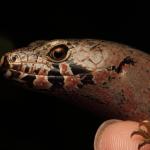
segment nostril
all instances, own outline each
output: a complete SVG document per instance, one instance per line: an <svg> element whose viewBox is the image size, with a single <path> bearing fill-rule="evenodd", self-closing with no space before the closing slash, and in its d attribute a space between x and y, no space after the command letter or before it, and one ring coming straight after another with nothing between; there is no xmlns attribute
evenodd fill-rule
<svg viewBox="0 0 150 150"><path fill-rule="evenodd" d="M17 62L15 61L20 57L16 54L12 54L10 55L9 56L9 61L13 63L13 62Z"/></svg>
<svg viewBox="0 0 150 150"><path fill-rule="evenodd" d="M18 56L17 55L13 55L15 56L12 56L11 61L14 62L15 62Z"/></svg>

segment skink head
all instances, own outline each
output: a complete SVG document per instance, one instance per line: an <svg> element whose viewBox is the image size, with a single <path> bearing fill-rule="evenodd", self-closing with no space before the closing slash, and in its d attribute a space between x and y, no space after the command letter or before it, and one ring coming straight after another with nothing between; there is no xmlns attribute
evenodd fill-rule
<svg viewBox="0 0 150 150"><path fill-rule="evenodd" d="M93 80L92 71L96 69L97 65L102 61L102 53L97 47L99 41L93 40L54 40L50 41L39 41L32 43L27 47L15 50L6 54L2 57L0 65L5 71L5 76L14 80L16 80L22 83L31 85L35 88L42 89L51 89L51 87L59 87L68 90L78 89L78 88L83 86L83 84L93 84Z"/></svg>

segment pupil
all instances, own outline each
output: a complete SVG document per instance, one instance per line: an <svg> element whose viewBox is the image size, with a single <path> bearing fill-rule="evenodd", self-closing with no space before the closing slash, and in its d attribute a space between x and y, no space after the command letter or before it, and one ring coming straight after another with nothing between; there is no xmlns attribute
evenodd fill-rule
<svg viewBox="0 0 150 150"><path fill-rule="evenodd" d="M54 53L54 57L57 58L61 58L63 56L63 52L61 51L55 51Z"/></svg>

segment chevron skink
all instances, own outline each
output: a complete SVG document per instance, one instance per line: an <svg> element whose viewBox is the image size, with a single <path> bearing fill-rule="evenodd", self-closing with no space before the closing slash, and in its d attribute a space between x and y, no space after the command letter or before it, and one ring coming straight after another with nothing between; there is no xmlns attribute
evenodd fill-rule
<svg viewBox="0 0 150 150"><path fill-rule="evenodd" d="M125 119L130 119L140 121L147 119L150 119L150 55L138 50L125 45L103 40L87 39L57 39L59 40L43 41L38 41L32 43L26 47L10 51L2 56L0 65L2 72L6 78L16 81L22 86L39 91L45 91L50 94L64 98L79 104L80 105L85 106L89 109L103 115ZM132 133L142 135L141 130Z"/></svg>

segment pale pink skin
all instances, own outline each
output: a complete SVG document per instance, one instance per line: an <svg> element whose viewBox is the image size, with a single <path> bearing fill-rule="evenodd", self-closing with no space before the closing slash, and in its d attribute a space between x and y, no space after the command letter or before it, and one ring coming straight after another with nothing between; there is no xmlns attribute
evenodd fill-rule
<svg viewBox="0 0 150 150"><path fill-rule="evenodd" d="M94 143L94 149L97 150L138 150L138 145L143 141L143 137L139 135L135 135L132 137L130 137L131 133L139 129L138 127L139 123L138 122L130 121L123 121L119 120L112 123L107 123L98 129L96 135ZM147 144L140 148L142 149L139 150L150 150L150 144Z"/></svg>

